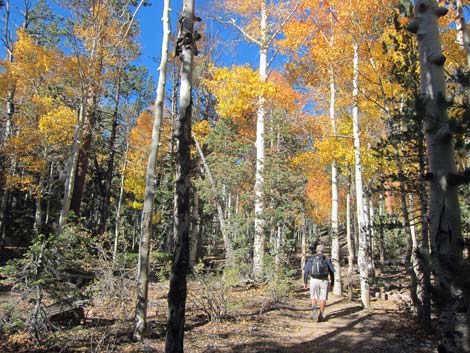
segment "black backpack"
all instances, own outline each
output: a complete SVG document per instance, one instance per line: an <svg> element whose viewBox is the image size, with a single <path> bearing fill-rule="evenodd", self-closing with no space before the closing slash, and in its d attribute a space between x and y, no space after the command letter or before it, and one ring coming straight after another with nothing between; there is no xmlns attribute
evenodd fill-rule
<svg viewBox="0 0 470 353"><path fill-rule="evenodd" d="M311 260L310 275L315 278L327 278L329 273L329 270L328 265L326 261L326 257L325 256L320 254L316 254L311 257Z"/></svg>

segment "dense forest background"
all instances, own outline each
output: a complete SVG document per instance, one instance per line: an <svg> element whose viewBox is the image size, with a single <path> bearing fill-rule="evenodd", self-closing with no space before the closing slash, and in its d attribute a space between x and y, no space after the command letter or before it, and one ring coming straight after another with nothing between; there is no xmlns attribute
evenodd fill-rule
<svg viewBox="0 0 470 353"><path fill-rule="evenodd" d="M470 352L469 268L470 196L469 181L470 120L469 91L470 49L467 29L468 1L401 0L355 1L281 0L182 2L182 9L173 8L170 24L170 1L93 0L88 1L0 0L2 49L5 55L0 62L0 255L2 292L15 294L0 312L0 335L5 338L24 331L40 346L63 321L83 320L83 309L99 297L101 307L111 309L123 322L134 322L133 339L141 343L148 333L149 283L169 283L165 352L182 352L188 281L203 283L209 299L195 302L210 320L223 320L227 313L225 292L243 283L265 289L271 303L283 301L299 282L310 244L325 243L336 270L333 294L360 302L364 310L371 310L371 287L378 287L387 265L399 266L406 274L413 318L428 332L439 332L439 352ZM153 67L138 64L141 53L139 14L145 11L164 21L160 55ZM227 65L227 57L233 57L238 64Z"/></svg>

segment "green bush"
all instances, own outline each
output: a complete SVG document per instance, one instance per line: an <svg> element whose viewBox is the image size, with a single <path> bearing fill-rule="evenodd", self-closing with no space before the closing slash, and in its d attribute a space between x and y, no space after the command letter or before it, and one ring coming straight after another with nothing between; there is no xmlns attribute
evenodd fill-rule
<svg viewBox="0 0 470 353"><path fill-rule="evenodd" d="M91 235L77 227L67 227L61 234L38 235L34 240L22 258L10 261L6 266L0 268L0 272L15 289L21 293L24 304L17 307L29 308L28 315L18 313L16 307L10 310L10 314L13 320L2 321L2 330L6 329L4 325L11 327L27 326L38 340L48 330L49 324L45 313L46 303L63 301L68 298L81 299L88 298L83 286L92 279L93 275L90 271L90 264L93 263L92 259L96 254L96 249L92 246ZM12 321L15 325L9 325Z"/></svg>

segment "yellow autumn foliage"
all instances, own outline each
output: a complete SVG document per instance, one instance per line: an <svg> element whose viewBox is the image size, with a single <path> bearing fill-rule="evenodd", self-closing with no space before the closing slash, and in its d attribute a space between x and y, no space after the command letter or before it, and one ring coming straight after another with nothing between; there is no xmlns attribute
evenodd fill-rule
<svg viewBox="0 0 470 353"><path fill-rule="evenodd" d="M39 118L39 132L45 137L46 143L56 148L63 148L71 145L75 128L77 117L77 113L67 106L59 105L58 107L51 110Z"/></svg>
<svg viewBox="0 0 470 353"><path fill-rule="evenodd" d="M211 128L208 121L207 120L203 120L193 124L192 129L193 134L194 134L198 141L201 145L204 144L205 140L207 136L210 132Z"/></svg>
<svg viewBox="0 0 470 353"><path fill-rule="evenodd" d="M145 190L145 182L149 151L152 138L152 132L154 116L152 111L144 110L137 119L136 125L132 130L130 134L129 141L128 162L126 168L126 176L124 184L124 188L126 191L134 194L135 200L129 203L129 207L137 209L142 209ZM160 145L157 157L158 160L157 165L169 151L171 126L169 119L164 119L162 123L162 132L160 136Z"/></svg>
<svg viewBox="0 0 470 353"><path fill-rule="evenodd" d="M261 82L257 71L253 70L249 65L239 66L234 65L230 68L224 68L211 67L212 77L210 80L205 80L204 83L217 98L216 112L222 117L232 120L239 128L241 133L251 136L254 132L253 128L255 120L258 99L262 94L268 100L272 99L276 92L274 85L269 82Z"/></svg>
<svg viewBox="0 0 470 353"><path fill-rule="evenodd" d="M20 89L28 87L30 89L37 89L41 83L44 76L48 74L57 62L57 56L55 52L39 45L35 44L33 40L24 30L21 29L17 31L18 40L14 44L15 61L9 64L9 68L12 76L19 81L18 85Z"/></svg>

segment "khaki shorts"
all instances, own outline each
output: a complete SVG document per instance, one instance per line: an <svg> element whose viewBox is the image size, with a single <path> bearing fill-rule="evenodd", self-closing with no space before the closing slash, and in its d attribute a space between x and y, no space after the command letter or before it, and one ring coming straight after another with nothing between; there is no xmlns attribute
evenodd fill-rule
<svg viewBox="0 0 470 353"><path fill-rule="evenodd" d="M328 299L328 293L329 281L327 280L318 279L314 278L310 278L310 299L314 299L318 300L325 301Z"/></svg>

